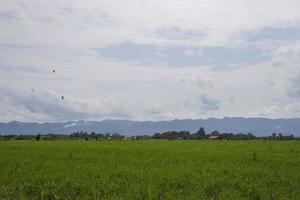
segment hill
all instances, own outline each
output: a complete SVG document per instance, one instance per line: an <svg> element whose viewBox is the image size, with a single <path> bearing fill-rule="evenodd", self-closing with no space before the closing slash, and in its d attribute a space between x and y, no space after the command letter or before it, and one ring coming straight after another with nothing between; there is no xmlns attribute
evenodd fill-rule
<svg viewBox="0 0 300 200"><path fill-rule="evenodd" d="M300 136L300 118L286 119L249 118L236 117L232 118L226 117L221 119L214 118L204 119L194 119L196 120L189 119L165 121L140 121L118 120L88 121L74 121L54 123L27 123L15 121L7 123L0 123L0 134L35 134L42 133L40 134L57 133L71 133L75 131L82 131L102 133L110 132L111 133L118 133L130 135L153 134L157 132L161 132L170 130L174 130L178 131L183 130L194 132L200 127L203 126L208 133L214 130L222 132L230 132L237 133L241 132L246 133L250 132L258 136L264 136L269 135L275 132L278 133L284 133L293 134L296 136Z"/></svg>

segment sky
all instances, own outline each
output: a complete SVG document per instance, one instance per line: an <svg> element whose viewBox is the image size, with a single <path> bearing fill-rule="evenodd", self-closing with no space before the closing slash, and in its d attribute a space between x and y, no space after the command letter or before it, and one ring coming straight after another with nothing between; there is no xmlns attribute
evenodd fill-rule
<svg viewBox="0 0 300 200"><path fill-rule="evenodd" d="M0 0L0 122L18 121L31 122L116 119L143 120L159 120L237 117L295 118L300 116L300 0L173 0L129 0L125 1L109 0L53 0L49 1L35 0Z"/></svg>

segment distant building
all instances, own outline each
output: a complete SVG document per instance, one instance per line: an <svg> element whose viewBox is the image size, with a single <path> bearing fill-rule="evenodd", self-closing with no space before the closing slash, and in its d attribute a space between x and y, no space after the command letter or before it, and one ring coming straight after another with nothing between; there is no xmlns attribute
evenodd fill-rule
<svg viewBox="0 0 300 200"><path fill-rule="evenodd" d="M217 135L211 135L213 136L209 136L208 139L219 139L219 136Z"/></svg>

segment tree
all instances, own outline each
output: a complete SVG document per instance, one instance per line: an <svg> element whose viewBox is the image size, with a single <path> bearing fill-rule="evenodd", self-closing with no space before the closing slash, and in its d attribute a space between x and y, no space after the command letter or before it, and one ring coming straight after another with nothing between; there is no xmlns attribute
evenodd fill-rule
<svg viewBox="0 0 300 200"><path fill-rule="evenodd" d="M251 133L249 133L245 136L247 136L247 139L254 139L256 137Z"/></svg>
<svg viewBox="0 0 300 200"><path fill-rule="evenodd" d="M90 134L91 138L95 138L95 140L99 139L97 138L97 134L94 132L93 132Z"/></svg>
<svg viewBox="0 0 300 200"><path fill-rule="evenodd" d="M94 133L93 131L90 135L91 137L95 137L96 135L95 131Z"/></svg>
<svg viewBox="0 0 300 200"><path fill-rule="evenodd" d="M204 127L200 127L200 129L196 132L196 136L197 135L201 137L204 138L206 134L205 131Z"/></svg>
<svg viewBox="0 0 300 200"><path fill-rule="evenodd" d="M220 132L216 130L212 132L211 135L214 136L219 136L220 134Z"/></svg>
<svg viewBox="0 0 300 200"><path fill-rule="evenodd" d="M35 139L37 140L35 141L39 141L41 139L41 135L39 134L38 134Z"/></svg>

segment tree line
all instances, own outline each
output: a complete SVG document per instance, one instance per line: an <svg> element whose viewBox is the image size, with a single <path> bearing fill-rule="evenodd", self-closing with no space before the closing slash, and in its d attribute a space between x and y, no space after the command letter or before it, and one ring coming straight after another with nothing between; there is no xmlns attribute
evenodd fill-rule
<svg viewBox="0 0 300 200"><path fill-rule="evenodd" d="M242 139L247 140L252 139L256 139L256 136L251 133L243 134L245 133L232 134L234 133L220 133L220 132L216 130L208 134L206 134L204 127L202 127L195 133L191 133L188 131L169 131L162 133L157 133L153 135L153 139L166 139L173 140L171 139L191 140L211 139Z"/></svg>
<svg viewBox="0 0 300 200"><path fill-rule="evenodd" d="M156 133L152 135L125 136L118 133L98 133L92 132L90 133L82 131L73 132L72 134L55 134L51 133L44 135L39 134L37 135L0 135L0 140L38 140L36 141L43 140L74 140L78 139L91 140L133 140L150 139L183 140L195 140L210 139L219 140L217 139L224 140L251 140L255 139L274 140L296 140L294 139L300 140L300 138L295 137L292 135L288 135L280 133L273 133L272 135L265 137L257 137L251 133L221 133L216 130L210 133L206 133L204 127L200 127L197 132L191 133L188 131L168 131L160 133Z"/></svg>

